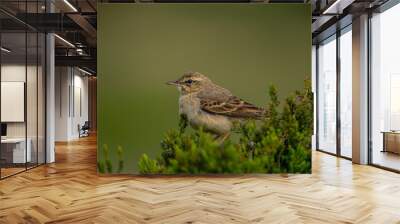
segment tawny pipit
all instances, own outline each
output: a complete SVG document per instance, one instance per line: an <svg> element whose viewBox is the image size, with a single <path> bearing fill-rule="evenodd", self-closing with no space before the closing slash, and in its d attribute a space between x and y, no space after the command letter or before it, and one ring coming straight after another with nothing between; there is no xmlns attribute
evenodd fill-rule
<svg viewBox="0 0 400 224"><path fill-rule="evenodd" d="M175 81L171 81L166 84L178 86L177 87L180 93L179 102L179 113L185 115L193 128L197 128L201 127L206 131L216 134L221 140L225 140L228 137L233 126L233 121L247 119L261 119L265 114L265 109L252 105L235 96L228 90L214 83L206 76L197 72L187 72L182 77Z"/></svg>

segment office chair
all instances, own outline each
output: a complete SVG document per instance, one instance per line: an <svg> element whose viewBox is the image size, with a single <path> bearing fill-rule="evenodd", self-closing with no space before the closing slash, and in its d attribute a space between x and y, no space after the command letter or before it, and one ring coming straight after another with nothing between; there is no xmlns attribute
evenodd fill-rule
<svg viewBox="0 0 400 224"><path fill-rule="evenodd" d="M85 121L84 125L80 127L80 125L78 125L79 133L79 138L84 137L85 137L89 136L89 132L90 128L89 121Z"/></svg>

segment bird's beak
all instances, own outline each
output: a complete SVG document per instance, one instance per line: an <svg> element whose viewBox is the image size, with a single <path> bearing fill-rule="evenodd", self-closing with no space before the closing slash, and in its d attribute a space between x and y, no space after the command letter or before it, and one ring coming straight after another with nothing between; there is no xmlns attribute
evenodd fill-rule
<svg viewBox="0 0 400 224"><path fill-rule="evenodd" d="M177 81L169 81L165 83L168 85L173 85L178 86L179 84L180 83L176 80Z"/></svg>

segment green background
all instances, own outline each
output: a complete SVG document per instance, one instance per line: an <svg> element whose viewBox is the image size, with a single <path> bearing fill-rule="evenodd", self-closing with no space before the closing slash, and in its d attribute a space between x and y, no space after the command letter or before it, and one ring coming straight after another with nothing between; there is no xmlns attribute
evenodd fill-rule
<svg viewBox="0 0 400 224"><path fill-rule="evenodd" d="M229 89L236 95L259 106L266 106L268 85L274 84L278 89L280 97L284 98L294 91L303 87L303 80L311 75L311 13L310 6L305 4L117 4L103 3L98 6L98 149L104 144L109 145L112 160L117 164L116 147L120 144L124 149L124 173L137 173L137 162L141 154L145 153L154 158L160 153L160 141L167 130L178 127L178 92L175 88L165 85L166 81L178 79L185 71L198 71L208 76L216 83ZM98 159L102 159L102 153L98 153Z"/></svg>

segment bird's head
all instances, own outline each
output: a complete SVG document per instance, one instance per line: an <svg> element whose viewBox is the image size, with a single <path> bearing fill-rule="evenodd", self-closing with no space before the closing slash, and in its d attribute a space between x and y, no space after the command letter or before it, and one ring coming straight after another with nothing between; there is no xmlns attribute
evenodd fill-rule
<svg viewBox="0 0 400 224"><path fill-rule="evenodd" d="M202 74L198 72L185 72L183 76L175 81L171 81L167 82L168 85L172 85L177 86L178 90L183 94L195 93L200 91L204 89L206 87L212 84L212 82L209 78Z"/></svg>

